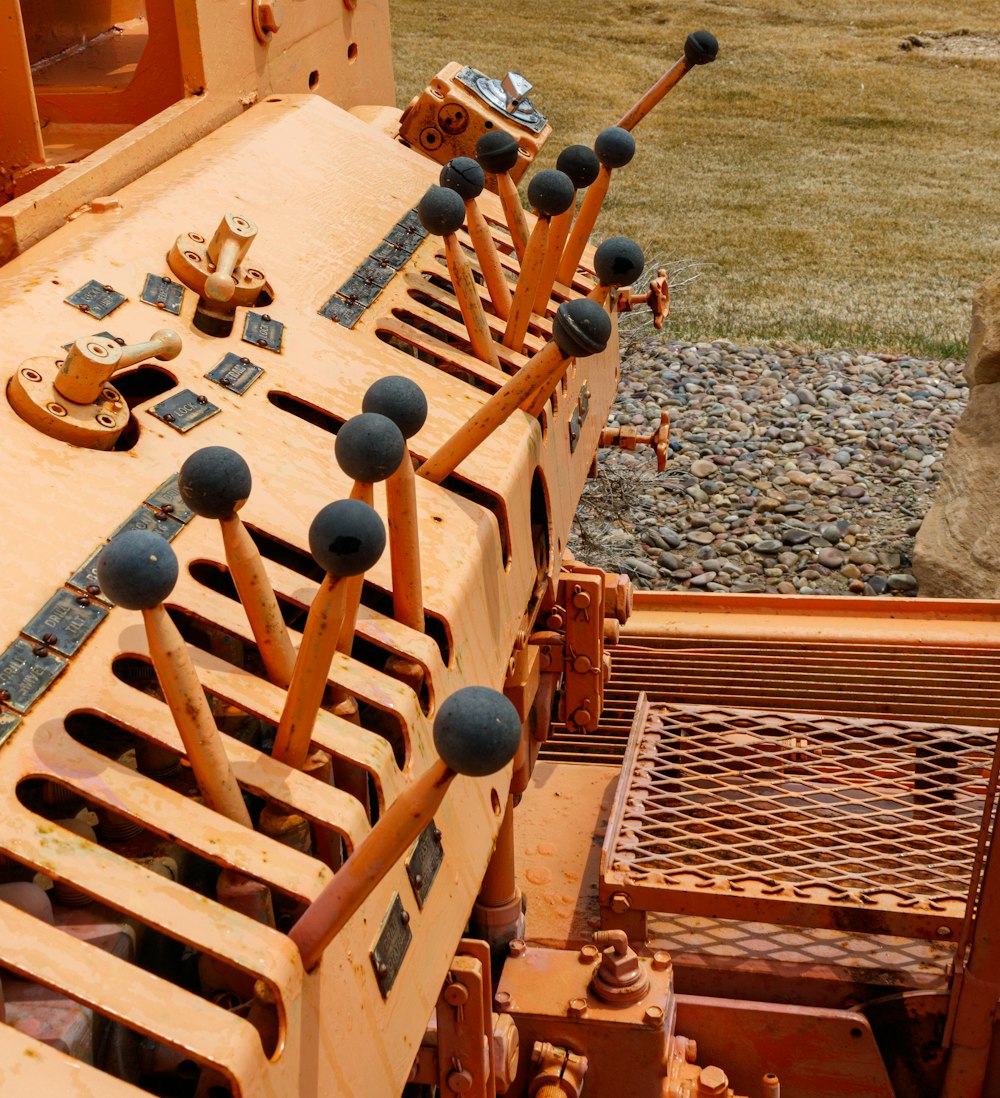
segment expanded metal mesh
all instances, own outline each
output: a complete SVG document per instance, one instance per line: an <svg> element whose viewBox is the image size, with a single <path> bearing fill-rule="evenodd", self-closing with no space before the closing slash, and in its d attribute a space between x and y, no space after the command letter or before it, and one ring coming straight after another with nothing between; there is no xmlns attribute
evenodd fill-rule
<svg viewBox="0 0 1000 1098"><path fill-rule="evenodd" d="M757 913L758 917L804 925L866 925L885 933L948 936L963 913L996 734L983 728L696 705L652 705L630 742L616 814L605 850L606 885L658 891L660 904L643 901L644 910L705 912L708 893L714 915ZM836 910L859 913L846 923ZM763 912L780 904L784 917Z"/></svg>

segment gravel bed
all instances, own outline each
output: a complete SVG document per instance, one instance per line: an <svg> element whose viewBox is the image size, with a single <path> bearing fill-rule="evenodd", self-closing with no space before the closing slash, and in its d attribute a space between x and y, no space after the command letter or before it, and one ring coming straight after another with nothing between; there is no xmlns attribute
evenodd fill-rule
<svg viewBox="0 0 1000 1098"><path fill-rule="evenodd" d="M581 559L611 571L627 572L640 588L814 594L914 595L919 592L910 568L913 541L941 473L947 440L968 396L960 362L924 360L895 355L741 346L728 342L695 343L652 337L635 341L624 350L621 382L609 424L634 425L643 433L658 426L663 409L670 412L670 450L665 471L658 475L653 450L641 445L634 453L610 447L599 452L600 477L585 486L569 547Z"/></svg>

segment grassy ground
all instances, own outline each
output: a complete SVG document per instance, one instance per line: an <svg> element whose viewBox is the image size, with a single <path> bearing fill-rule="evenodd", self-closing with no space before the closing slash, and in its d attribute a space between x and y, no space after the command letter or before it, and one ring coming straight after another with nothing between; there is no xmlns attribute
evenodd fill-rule
<svg viewBox="0 0 1000 1098"><path fill-rule="evenodd" d="M618 173L596 235L630 234L654 263L665 263L685 285L675 296L673 332L685 337L788 341L902 351L934 357L964 353L972 290L1000 264L1000 116L996 96L1000 70L1000 7L975 0L892 2L786 0L663 4L657 0L581 0L565 5L493 0L392 0L398 98L403 106L447 60L459 60L494 76L518 68L537 86L532 100L549 118L555 132L538 161L549 168L562 146L590 142L598 130L613 123L679 55L687 32L706 27L721 41L718 62L692 72L636 130L638 152L632 164ZM906 35L936 32L922 47L899 49Z"/></svg>

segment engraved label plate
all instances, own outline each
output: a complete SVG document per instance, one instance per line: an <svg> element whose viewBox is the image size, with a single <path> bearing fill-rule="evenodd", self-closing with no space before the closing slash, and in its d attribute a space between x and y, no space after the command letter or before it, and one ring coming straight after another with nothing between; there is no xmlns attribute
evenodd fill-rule
<svg viewBox="0 0 1000 1098"><path fill-rule="evenodd" d="M196 394L190 390L183 390L149 409L150 413L179 432L185 433L207 419L218 413L221 409L210 402L207 397Z"/></svg>
<svg viewBox="0 0 1000 1098"><path fill-rule="evenodd" d="M111 313L127 300L126 296L118 292L108 285L102 284L95 280L91 280L71 295L63 300L72 305L96 319L102 319Z"/></svg>
<svg viewBox="0 0 1000 1098"><path fill-rule="evenodd" d="M144 504L138 508L121 524L112 533L112 537L127 531L154 531L170 542L183 528L183 524L161 510L154 510Z"/></svg>
<svg viewBox="0 0 1000 1098"><path fill-rule="evenodd" d="M6 741L21 722L21 718L12 712L5 710L0 710L0 747Z"/></svg>
<svg viewBox="0 0 1000 1098"><path fill-rule="evenodd" d="M139 298L144 302L157 308L174 315L180 314L185 288L183 285L172 280L169 276L150 274L146 276L145 285Z"/></svg>
<svg viewBox="0 0 1000 1098"><path fill-rule="evenodd" d="M177 474L175 474L156 489L145 501L150 506L157 511L163 512L182 524L188 522L193 516L193 512L188 508L179 491Z"/></svg>
<svg viewBox="0 0 1000 1098"><path fill-rule="evenodd" d="M283 337L284 323L273 319L267 314L248 312L246 318L242 337L244 341L259 347L280 353Z"/></svg>
<svg viewBox="0 0 1000 1098"><path fill-rule="evenodd" d="M97 602L80 603L76 594L63 589L58 591L21 632L40 643L45 643L63 655L71 657L108 614L108 608ZM53 635L56 640L45 640Z"/></svg>
<svg viewBox="0 0 1000 1098"><path fill-rule="evenodd" d="M355 276L360 278L365 282L384 288L396 274L396 270L392 267L379 262L369 257L355 270Z"/></svg>
<svg viewBox="0 0 1000 1098"><path fill-rule="evenodd" d="M422 831L406 864L407 873L419 908L423 908L425 900L435 879L443 860L443 850L440 833L433 821Z"/></svg>
<svg viewBox="0 0 1000 1098"><path fill-rule="evenodd" d="M320 311L320 315L336 321L348 328L352 329L367 307L359 302L350 302L335 294L325 304Z"/></svg>
<svg viewBox="0 0 1000 1098"><path fill-rule="evenodd" d="M204 376L238 395L243 395L247 390L265 371L260 367L254 364L249 358L228 352L221 362Z"/></svg>
<svg viewBox="0 0 1000 1098"><path fill-rule="evenodd" d="M342 297L355 301L366 307L372 304L381 292L382 287L373 283L364 281L358 274L354 274L343 284L338 292Z"/></svg>
<svg viewBox="0 0 1000 1098"><path fill-rule="evenodd" d="M428 235L426 230L421 224L417 210L414 208L407 212L400 220L398 224L409 234L417 238L417 243Z"/></svg>
<svg viewBox="0 0 1000 1098"><path fill-rule="evenodd" d="M35 655L35 649L40 647L33 642L17 639L0 656L0 699L8 706L19 713L24 713L47 689L67 664L67 660L49 651L47 655Z"/></svg>
<svg viewBox="0 0 1000 1098"><path fill-rule="evenodd" d="M100 591L96 569L96 563L104 547L103 543L96 548L67 581L69 585L89 594L93 597L99 595L106 598Z"/></svg>
<svg viewBox="0 0 1000 1098"><path fill-rule="evenodd" d="M395 893L389 909L382 923L379 934L370 956L382 997L386 999L396 979L412 939L412 933L408 925L410 916L403 907L399 894Z"/></svg>
<svg viewBox="0 0 1000 1098"><path fill-rule="evenodd" d="M373 249L369 256L375 261L384 264L398 271L404 266L410 254L407 250L399 248L386 239Z"/></svg>

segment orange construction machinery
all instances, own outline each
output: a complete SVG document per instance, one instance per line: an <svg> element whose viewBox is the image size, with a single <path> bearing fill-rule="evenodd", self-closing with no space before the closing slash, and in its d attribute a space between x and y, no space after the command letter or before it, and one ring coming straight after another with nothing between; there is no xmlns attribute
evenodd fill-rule
<svg viewBox="0 0 1000 1098"><path fill-rule="evenodd" d="M628 579L577 562L565 550L575 507L601 444L644 445L666 460L668 423L645 435L605 430L619 373L615 309L645 265L640 248L621 237L588 243L608 188L624 187L640 121L691 70L715 59L711 33L678 34L678 60L618 121L525 178L526 208L516 186L550 132L523 77L447 64L403 113L395 109L385 0L0 0L0 313L3 323L3 596L0 603L0 1095L13 1097L388 1098L398 1095L778 1098L955 1098L1000 1093L1000 1069L991 1066L1000 964L1000 867L993 855L1000 620L995 604L710 595L634 596Z"/></svg>

